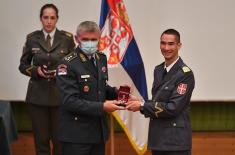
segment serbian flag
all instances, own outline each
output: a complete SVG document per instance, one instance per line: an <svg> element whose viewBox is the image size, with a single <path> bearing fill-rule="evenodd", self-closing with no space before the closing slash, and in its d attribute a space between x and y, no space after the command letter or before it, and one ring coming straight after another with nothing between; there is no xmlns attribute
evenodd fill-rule
<svg viewBox="0 0 235 155"><path fill-rule="evenodd" d="M132 94L143 98L144 99L148 99L144 65L138 48L138 47L134 38L132 30L130 25L129 20L123 0L102 0L101 9L100 24L101 32L101 36L99 44L99 50L106 54L109 70L109 85L118 87L121 85L127 85L131 86ZM132 112L125 110L117 111L112 113L121 126L125 132L136 152L141 155L147 150L147 135L148 131L149 119L143 118L145 117L139 113L141 112Z"/></svg>

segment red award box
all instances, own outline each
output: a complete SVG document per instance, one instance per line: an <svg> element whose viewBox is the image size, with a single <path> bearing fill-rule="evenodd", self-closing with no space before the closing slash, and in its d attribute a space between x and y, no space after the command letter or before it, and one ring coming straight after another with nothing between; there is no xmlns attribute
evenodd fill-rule
<svg viewBox="0 0 235 155"><path fill-rule="evenodd" d="M118 91L118 101L120 104L118 105L122 106L125 106L125 103L128 102L130 91L130 87L128 86L120 86L119 90Z"/></svg>

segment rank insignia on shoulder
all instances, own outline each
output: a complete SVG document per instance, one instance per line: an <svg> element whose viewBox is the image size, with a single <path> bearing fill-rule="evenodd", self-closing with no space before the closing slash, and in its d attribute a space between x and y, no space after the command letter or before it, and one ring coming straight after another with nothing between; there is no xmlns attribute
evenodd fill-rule
<svg viewBox="0 0 235 155"><path fill-rule="evenodd" d="M66 32L65 34L69 37L70 37L74 36L70 33Z"/></svg>
<svg viewBox="0 0 235 155"><path fill-rule="evenodd" d="M34 36L32 35L36 32L32 32L28 34L27 37L28 38L30 38L32 36Z"/></svg>
<svg viewBox="0 0 235 155"><path fill-rule="evenodd" d="M67 75L67 65L63 64L60 64L58 67L58 73L59 77L61 75Z"/></svg>
<svg viewBox="0 0 235 155"><path fill-rule="evenodd" d="M69 62L77 57L77 53L73 52L71 53L66 56L65 56L64 60L68 61Z"/></svg>
<svg viewBox="0 0 235 155"><path fill-rule="evenodd" d="M79 55L81 60L83 61L81 62L85 62L86 60L86 58L84 54L80 53Z"/></svg>
<svg viewBox="0 0 235 155"><path fill-rule="evenodd" d="M182 68L182 69L184 73L190 72L191 71L189 67L185 66Z"/></svg>
<svg viewBox="0 0 235 155"><path fill-rule="evenodd" d="M73 34L69 32L62 30L61 30L66 36L71 37L73 36Z"/></svg>

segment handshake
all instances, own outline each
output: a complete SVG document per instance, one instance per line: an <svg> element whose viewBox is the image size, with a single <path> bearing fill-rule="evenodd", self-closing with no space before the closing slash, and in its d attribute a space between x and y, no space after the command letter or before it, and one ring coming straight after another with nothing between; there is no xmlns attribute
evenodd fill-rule
<svg viewBox="0 0 235 155"><path fill-rule="evenodd" d="M112 112L118 110L127 110L135 112L135 111L139 111L141 106L143 102L143 100L142 99L135 96L131 94L129 86L120 86L119 90L118 91L118 96L117 100L108 100L104 102L104 111L108 112Z"/></svg>

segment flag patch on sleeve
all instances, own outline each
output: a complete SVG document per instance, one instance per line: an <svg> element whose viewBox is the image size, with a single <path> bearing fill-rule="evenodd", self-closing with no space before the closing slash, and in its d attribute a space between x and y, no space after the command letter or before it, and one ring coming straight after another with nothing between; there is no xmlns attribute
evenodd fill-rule
<svg viewBox="0 0 235 155"><path fill-rule="evenodd" d="M67 65L63 64L62 64L58 66L58 73L59 77L61 75L67 75Z"/></svg>
<svg viewBox="0 0 235 155"><path fill-rule="evenodd" d="M186 93L187 89L187 84L181 83L180 83L177 88L177 90L178 94L182 95Z"/></svg>

